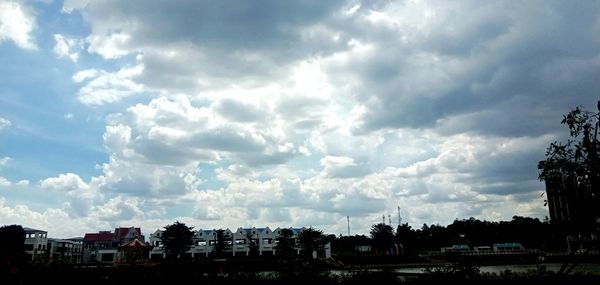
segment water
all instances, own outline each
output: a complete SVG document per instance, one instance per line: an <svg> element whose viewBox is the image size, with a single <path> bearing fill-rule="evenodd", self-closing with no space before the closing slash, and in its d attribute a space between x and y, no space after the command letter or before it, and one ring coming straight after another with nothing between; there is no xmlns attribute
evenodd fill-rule
<svg viewBox="0 0 600 285"><path fill-rule="evenodd" d="M539 266L545 266L547 270L555 272L559 271L563 264L561 263L549 263L545 264L528 264L506 265L480 266L479 268L481 273L493 273L498 274L507 270L512 272L521 273L529 271L537 271ZM578 265L570 272L575 273L600 273L600 263L583 263ZM394 272L408 274L416 274L423 273L426 267L416 267L412 268L400 268L394 269Z"/></svg>

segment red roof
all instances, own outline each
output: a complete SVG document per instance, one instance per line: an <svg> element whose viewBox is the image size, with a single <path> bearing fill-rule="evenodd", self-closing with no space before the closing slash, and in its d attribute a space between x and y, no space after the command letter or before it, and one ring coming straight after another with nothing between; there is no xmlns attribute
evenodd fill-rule
<svg viewBox="0 0 600 285"><path fill-rule="evenodd" d="M152 246L148 244L137 239L134 240L128 243L121 245L120 248L141 248L150 247Z"/></svg>
<svg viewBox="0 0 600 285"><path fill-rule="evenodd" d="M109 232L103 232L99 233L86 233L83 240L86 241L112 241L113 239L113 234Z"/></svg>
<svg viewBox="0 0 600 285"><path fill-rule="evenodd" d="M119 228L115 228L115 235L117 239L121 239L127 236L132 228L136 230L138 235L141 235L141 228L133 228L135 227L127 228L121 227Z"/></svg>

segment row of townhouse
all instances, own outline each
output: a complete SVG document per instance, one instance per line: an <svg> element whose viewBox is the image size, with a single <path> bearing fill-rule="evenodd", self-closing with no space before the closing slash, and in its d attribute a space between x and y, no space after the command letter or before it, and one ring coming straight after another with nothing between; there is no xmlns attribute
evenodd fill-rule
<svg viewBox="0 0 600 285"><path fill-rule="evenodd" d="M251 253L251 243L257 245L257 252L259 256L273 256L277 254L276 250L277 240L281 233L282 228L277 228L272 231L269 227L261 228L240 228L233 232L229 229L223 230L223 236L226 237L225 243L224 254L232 256L249 256ZM211 254L216 252L218 230L201 230L194 231L193 244L187 253L189 257L196 258L209 257ZM153 246L150 252L150 257L155 260L164 258L165 256L162 239L163 230L159 229L150 235L150 244ZM331 246L328 242L322 251L318 252L313 252L313 257L331 258ZM297 243L297 235L306 228L289 228L293 234L291 238ZM299 248L295 249L299 254Z"/></svg>
<svg viewBox="0 0 600 285"><path fill-rule="evenodd" d="M115 228L114 232L108 231L102 231L95 233L86 233L83 238L63 239L57 239L49 238L46 231L29 228L25 228L25 248L28 258L32 261L46 259L50 261L64 261L74 263L106 263L110 264L133 261L142 261L150 258L155 260L159 260L165 257L164 245L162 241L163 230L157 230L150 235L150 240L147 244L140 227ZM239 228L234 232L228 229L223 230L223 237L227 237L224 242L225 246L223 254L233 256L249 256L251 252L251 244L255 245L258 256L273 256L277 254L276 249L277 240L281 233L282 227L272 230L268 227L262 228ZM196 258L209 257L215 252L218 236L218 230L200 230L194 231L193 244L187 253L189 257ZM320 252L313 252L313 257L320 257L327 258L331 257L331 247L328 242ZM299 233L306 228L289 228L293 234L291 238L296 240Z"/></svg>

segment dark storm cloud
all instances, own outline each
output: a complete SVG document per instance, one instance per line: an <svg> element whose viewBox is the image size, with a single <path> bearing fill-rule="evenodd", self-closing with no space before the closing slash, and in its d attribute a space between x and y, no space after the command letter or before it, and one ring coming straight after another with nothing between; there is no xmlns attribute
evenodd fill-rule
<svg viewBox="0 0 600 285"><path fill-rule="evenodd" d="M452 133L467 131L508 136L539 135L553 130L548 121L560 116L566 109L579 104L593 106L600 84L595 75L600 73L600 55L598 3L594 1L583 1L573 5L562 3L510 3L494 4L463 2L459 5L438 3L441 7L432 4L432 9L440 8L438 16L442 19L431 18L435 23L427 33L420 33L405 41L398 40L398 35L409 31L388 30L388 39L364 37L364 42L374 41L376 50L370 59L358 58L344 67L359 73L362 83L357 84L360 91L358 97L364 101L367 108L358 131L366 131L384 128L430 128L439 125L441 132ZM461 117L447 126L439 123L456 117ZM468 17L461 16L465 9L471 12ZM501 7L506 13L496 13Z"/></svg>
<svg viewBox="0 0 600 285"><path fill-rule="evenodd" d="M229 50L267 50L275 52L284 51L280 56L287 57L297 51L303 51L297 47L300 35L297 31L299 27L307 26L320 20L329 15L333 9L339 8L341 1L281 1L271 0L249 1L195 1L191 0L177 1L114 1L92 1L86 8L86 17L93 21L103 18L109 23L108 27L101 24L95 26L97 31L108 32L118 31L115 27L121 26L124 32L130 32L132 37L131 42L133 48L142 46L181 42L188 43L215 51L222 49Z"/></svg>

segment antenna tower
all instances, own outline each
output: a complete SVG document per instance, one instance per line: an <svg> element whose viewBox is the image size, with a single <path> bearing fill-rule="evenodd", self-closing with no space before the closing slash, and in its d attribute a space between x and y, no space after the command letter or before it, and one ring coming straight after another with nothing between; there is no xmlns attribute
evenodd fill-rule
<svg viewBox="0 0 600 285"><path fill-rule="evenodd" d="M401 225L402 220L400 212L400 208L398 205L398 224Z"/></svg>

